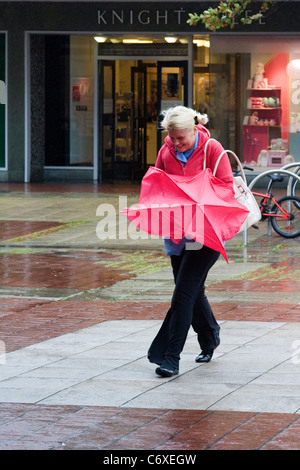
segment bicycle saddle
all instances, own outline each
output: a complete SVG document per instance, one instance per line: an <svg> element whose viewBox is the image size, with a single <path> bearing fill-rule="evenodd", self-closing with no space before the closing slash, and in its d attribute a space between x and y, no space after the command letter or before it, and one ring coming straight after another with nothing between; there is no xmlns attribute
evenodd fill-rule
<svg viewBox="0 0 300 470"><path fill-rule="evenodd" d="M279 174L270 174L268 175L272 181L277 182L282 182L283 180L283 176Z"/></svg>

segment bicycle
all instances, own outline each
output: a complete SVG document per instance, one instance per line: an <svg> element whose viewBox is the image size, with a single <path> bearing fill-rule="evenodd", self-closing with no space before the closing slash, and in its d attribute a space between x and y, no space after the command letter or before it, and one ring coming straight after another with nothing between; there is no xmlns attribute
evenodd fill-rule
<svg viewBox="0 0 300 470"><path fill-rule="evenodd" d="M270 179L265 193L261 193L256 191L251 190L252 193L256 198L261 211L262 221L269 219L274 230L281 236L287 238L295 238L300 236L300 197L292 195L288 195L277 200L272 193L272 187L275 182L283 182L283 176L279 174L273 173L267 175ZM252 171L254 170L249 167L243 167L244 169ZM253 228L259 228L255 224Z"/></svg>

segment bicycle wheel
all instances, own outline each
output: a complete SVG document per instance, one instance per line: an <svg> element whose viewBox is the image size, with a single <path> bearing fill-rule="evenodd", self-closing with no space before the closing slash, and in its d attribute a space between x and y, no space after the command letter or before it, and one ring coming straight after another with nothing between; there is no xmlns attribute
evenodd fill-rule
<svg viewBox="0 0 300 470"><path fill-rule="evenodd" d="M274 230L280 235L286 238L294 238L300 236L300 212L299 208L300 202L300 198L293 196L287 196L278 200L277 202L280 207L275 204L272 208L272 212L279 216L271 216L271 223ZM289 215L289 219L284 219L282 216L285 210Z"/></svg>

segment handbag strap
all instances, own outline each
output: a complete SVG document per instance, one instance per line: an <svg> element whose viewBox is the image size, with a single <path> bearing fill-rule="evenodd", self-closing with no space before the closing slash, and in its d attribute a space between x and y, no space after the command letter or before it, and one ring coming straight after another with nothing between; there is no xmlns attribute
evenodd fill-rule
<svg viewBox="0 0 300 470"><path fill-rule="evenodd" d="M224 150L219 156L215 164L215 166L213 172L213 176L215 176L220 161L224 154L228 154L230 153L235 159L239 168L241 175L245 183L247 184L247 183L244 171L241 163L238 157L233 151L229 150ZM204 154L203 169L206 169L206 156L207 148L209 141L214 140L216 140L211 138L212 139L208 139L205 145L204 150Z"/></svg>
<svg viewBox="0 0 300 470"><path fill-rule="evenodd" d="M216 139L210 138L206 141L204 149L204 154L203 169L204 171L206 168L206 159L207 147L209 142L214 140Z"/></svg>

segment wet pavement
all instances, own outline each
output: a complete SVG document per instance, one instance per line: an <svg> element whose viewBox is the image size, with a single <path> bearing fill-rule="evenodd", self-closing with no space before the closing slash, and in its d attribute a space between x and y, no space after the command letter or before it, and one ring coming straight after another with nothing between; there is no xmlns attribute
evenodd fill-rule
<svg viewBox="0 0 300 470"><path fill-rule="evenodd" d="M165 380L156 376L155 367L146 360L147 349L167 311L173 288L171 271L160 240L147 238L128 231L128 223L117 215L124 204L130 205L138 200L138 185L48 184L16 184L0 183L1 210L0 217L0 384L0 450L148 450L163 451L279 449L300 450L300 239L286 240L273 233L268 237L266 223L261 221L259 230L249 229L246 248L241 234L225 244L230 264L221 259L214 266L207 281L207 294L221 328L221 343L210 364L197 364L194 360L199 351L194 331L190 331L180 364L180 375Z"/></svg>

